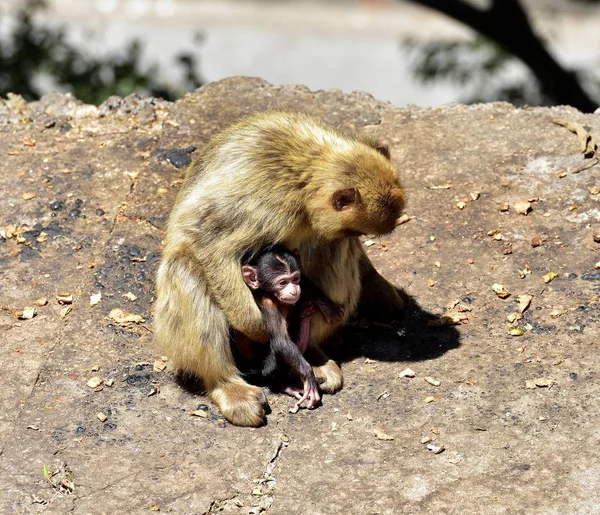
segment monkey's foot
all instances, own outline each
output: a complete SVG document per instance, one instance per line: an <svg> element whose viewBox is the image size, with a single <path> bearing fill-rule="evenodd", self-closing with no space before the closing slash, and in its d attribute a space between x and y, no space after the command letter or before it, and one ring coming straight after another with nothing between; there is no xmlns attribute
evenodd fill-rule
<svg viewBox="0 0 600 515"><path fill-rule="evenodd" d="M302 387L295 385L289 384L281 385L280 392L293 397L298 400L302 398L304 391Z"/></svg>
<svg viewBox="0 0 600 515"><path fill-rule="evenodd" d="M326 393L333 393L341 389L343 385L343 376L340 368L335 361L329 359L324 365L318 366L313 366L313 372L321 390Z"/></svg>
<svg viewBox="0 0 600 515"><path fill-rule="evenodd" d="M212 398L219 408L223 416L234 425L253 427L258 427L264 424L266 420L266 409L268 406L267 400L261 388L250 385L241 380L238 381L226 383L216 388L210 392Z"/></svg>

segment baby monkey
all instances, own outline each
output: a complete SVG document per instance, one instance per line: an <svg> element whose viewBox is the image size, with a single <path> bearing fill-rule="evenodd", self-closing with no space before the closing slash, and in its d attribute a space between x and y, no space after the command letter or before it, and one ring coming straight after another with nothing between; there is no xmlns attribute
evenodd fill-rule
<svg viewBox="0 0 600 515"><path fill-rule="evenodd" d="M336 324L343 318L344 310L340 305L335 304L305 278L301 279L300 265L295 254L282 245L276 245L262 250L242 265L242 274L245 282L251 290L263 317L270 339L270 345L266 357L262 360L260 374L264 378L275 378L281 391L296 398L298 408L306 401L306 408L312 409L320 403L320 393L312 368L303 355L308 345L311 320L315 307L321 311L327 323ZM256 347L266 345L253 342L238 332L235 338L235 343L242 356L247 359L252 359ZM282 364L288 365L290 371L302 381L302 389L286 380L282 374ZM296 343L291 339L290 334L295 334Z"/></svg>

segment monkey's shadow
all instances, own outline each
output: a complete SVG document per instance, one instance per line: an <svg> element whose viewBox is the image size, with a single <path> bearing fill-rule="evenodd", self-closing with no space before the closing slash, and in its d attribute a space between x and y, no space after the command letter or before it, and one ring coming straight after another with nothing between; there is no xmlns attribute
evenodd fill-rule
<svg viewBox="0 0 600 515"><path fill-rule="evenodd" d="M433 359L443 355L449 350L460 347L460 335L456 328L451 326L434 326L430 323L439 320L439 316L423 310L414 300L410 298L400 319L393 323L380 323L366 320L360 318L346 326L342 334L342 343L329 350L328 355L340 362L347 362L359 357L365 357L380 361L421 361ZM406 301L407 296L403 295Z"/></svg>
<svg viewBox="0 0 600 515"><path fill-rule="evenodd" d="M327 354L340 363L348 362L359 357L366 357L374 360L391 362L402 361L423 361L440 357L448 351L460 347L459 333L454 326L431 326L431 322L439 320L439 316L421 309L417 303L403 292L400 292L405 301L405 308L399 320L392 323L377 322L360 317L346 326L342 333L340 343L326 349ZM177 382L189 393L207 393L200 379L186 374L177 374ZM246 378L253 384L262 384L254 378Z"/></svg>

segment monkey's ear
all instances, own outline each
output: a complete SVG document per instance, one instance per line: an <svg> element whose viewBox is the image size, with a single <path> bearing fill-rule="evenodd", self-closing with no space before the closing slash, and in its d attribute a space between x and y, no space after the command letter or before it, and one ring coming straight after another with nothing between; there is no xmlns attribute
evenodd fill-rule
<svg viewBox="0 0 600 515"><path fill-rule="evenodd" d="M374 149L390 161L391 157L389 147L387 143L378 141L369 137L363 137L362 140L363 142Z"/></svg>
<svg viewBox="0 0 600 515"><path fill-rule="evenodd" d="M389 146L385 143L378 143L374 145L372 147L389 160L391 159L391 155L390 153Z"/></svg>
<svg viewBox="0 0 600 515"><path fill-rule="evenodd" d="M356 203L359 198L359 194L357 188L348 188L337 190L333 193L331 201L333 206L336 211L341 211Z"/></svg>
<svg viewBox="0 0 600 515"><path fill-rule="evenodd" d="M259 288L259 282L257 276L257 270L255 267L244 265L242 268L242 274L245 282L251 289L255 290Z"/></svg>

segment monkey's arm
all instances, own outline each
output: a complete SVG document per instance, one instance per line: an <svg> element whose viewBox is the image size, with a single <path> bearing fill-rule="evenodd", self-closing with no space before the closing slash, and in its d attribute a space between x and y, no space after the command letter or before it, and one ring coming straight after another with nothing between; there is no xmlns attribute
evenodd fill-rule
<svg viewBox="0 0 600 515"><path fill-rule="evenodd" d="M218 244L206 245L195 251L194 256L202 267L197 272L205 278L209 291L214 300L224 312L231 326L255 342L267 342L269 338L261 313L250 290L244 282L241 270L241 260L231 249L239 248L239 242L230 242L226 237L219 240Z"/></svg>
<svg viewBox="0 0 600 515"><path fill-rule="evenodd" d="M302 381L304 390L303 394L296 404L299 406L307 400L306 407L310 409L318 405L320 401L320 395L317 383L310 365L304 357L298 346L289 337L286 320L272 302L268 301L261 302L261 308L267 329L271 337L271 350L290 367L290 368Z"/></svg>

